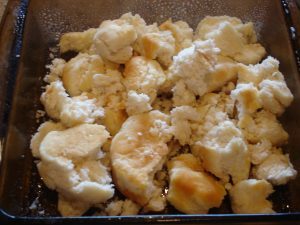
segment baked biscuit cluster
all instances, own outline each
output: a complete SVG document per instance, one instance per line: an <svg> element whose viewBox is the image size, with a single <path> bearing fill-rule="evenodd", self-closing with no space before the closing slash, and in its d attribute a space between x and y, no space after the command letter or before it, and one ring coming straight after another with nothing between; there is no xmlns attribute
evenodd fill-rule
<svg viewBox="0 0 300 225"><path fill-rule="evenodd" d="M155 24L147 25L140 16L127 13L118 19L103 21L98 28L92 28L82 32L73 32L62 35L59 44L61 53L72 51L79 53L68 61L57 57L52 62L49 73L43 78L48 84L40 97L50 120L40 125L31 142L32 155L38 159L38 170L46 186L59 193L58 210L64 216L81 216L91 207L101 207L101 215L130 215L148 212L159 212L165 209L167 202L183 213L192 214L208 213L209 209L220 206L225 196L229 194L233 213L273 213L272 204L267 198L273 191L273 185L284 185L298 174L289 160L289 154L284 154L281 148L288 140L288 134L277 119L292 102L293 96L286 84L283 74L279 70L279 61L267 55L264 47L258 43L253 23L244 23L238 18L223 16L214 17L208 16L201 20L195 31L185 22L168 20L160 25ZM125 197L122 201L115 196L116 189Z"/></svg>

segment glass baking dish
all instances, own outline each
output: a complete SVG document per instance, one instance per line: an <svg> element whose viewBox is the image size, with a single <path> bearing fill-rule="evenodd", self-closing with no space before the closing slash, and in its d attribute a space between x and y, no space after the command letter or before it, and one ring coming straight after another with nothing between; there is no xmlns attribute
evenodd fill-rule
<svg viewBox="0 0 300 225"><path fill-rule="evenodd" d="M39 124L36 120L35 114L38 109L42 109L39 99L44 84L42 78L47 72L45 67L51 60L49 55L50 51L56 56L60 53L55 51L59 36L64 32L81 31L91 27L97 27L104 19L114 19L127 12L138 13L145 19L147 23L161 22L169 18L187 21L194 29L200 20L207 15L226 15L239 17L244 21L252 21L255 25L259 40L269 53L281 62L280 69L285 76L288 85L295 97L294 102L280 119L290 135L289 144L283 149L289 153L296 170L300 171L300 94L299 67L294 53L297 46L297 38L289 33L292 22L288 5L285 1L273 0L178 0L42 0L22 1L11 0L1 23L0 52L0 137L3 148L0 176L0 222L23 224L41 223L46 224L90 224L149 223L160 224L169 223L210 224L216 223L227 224L298 224L300 215L300 175L286 186L276 187L276 191L271 197L275 210L279 213L272 215L237 215L231 214L230 205L227 198L219 209L212 209L208 215L184 215L172 210L167 210L163 214L120 217L97 217L88 212L84 217L70 218L61 218L57 211L57 194L45 187L38 174L29 147L31 136L36 130ZM28 208L38 196L39 200L38 209L33 211Z"/></svg>

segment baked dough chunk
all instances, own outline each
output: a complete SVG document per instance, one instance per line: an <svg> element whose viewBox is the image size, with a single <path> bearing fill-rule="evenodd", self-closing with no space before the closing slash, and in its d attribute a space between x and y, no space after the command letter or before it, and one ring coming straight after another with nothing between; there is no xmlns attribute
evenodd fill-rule
<svg viewBox="0 0 300 225"><path fill-rule="evenodd" d="M284 130L282 126L277 119L275 115L267 111L263 110L256 113L252 117L247 115L243 119L239 120L238 125L242 130L245 137L250 143L255 144L259 142L264 139L270 141L274 146L278 146L282 145L287 142L288 138L288 133Z"/></svg>
<svg viewBox="0 0 300 225"><path fill-rule="evenodd" d="M128 199L127 199L123 201L122 200L114 201L110 202L105 209L105 213L109 216L120 216L133 215L137 215L140 210L141 207L139 205Z"/></svg>
<svg viewBox="0 0 300 225"><path fill-rule="evenodd" d="M240 120L241 119L246 115L251 115L257 111L258 109L262 107L261 99L260 98L258 89L252 84L254 83L242 83L237 85L235 89L231 91L231 96L237 103L238 116Z"/></svg>
<svg viewBox="0 0 300 225"><path fill-rule="evenodd" d="M275 152L267 157L263 162L254 168L254 177L258 179L264 179L268 181L274 185L283 185L287 183L288 181L293 179L297 176L297 172L293 167L293 166L290 161L289 156L288 154L284 155L280 152L282 151L280 150L276 152Z"/></svg>
<svg viewBox="0 0 300 225"><path fill-rule="evenodd" d="M190 144L191 144L192 140L193 130L192 128L193 124L199 124L201 121L201 116L195 108L190 106L178 106L180 107L175 107L171 112L171 116L172 128L175 139L177 139L181 145Z"/></svg>
<svg viewBox="0 0 300 225"><path fill-rule="evenodd" d="M274 213L272 207L272 203L266 199L270 194L274 191L271 184L264 180L249 179L240 182L233 186L231 190L229 191L230 195L231 202L231 206L234 213L243 214L268 213Z"/></svg>
<svg viewBox="0 0 300 225"><path fill-rule="evenodd" d="M174 56L173 62L168 71L167 76L167 83L164 88L167 90L172 88L178 80L183 80L188 90L190 90L193 94L197 96L201 96L206 93L214 91L220 88L228 82L236 78L237 74L237 64L229 61L222 60L218 57L219 49L215 47L214 42L210 40L206 41L197 41L193 43L191 47L186 48L179 52L177 56ZM217 61L220 60L220 63Z"/></svg>
<svg viewBox="0 0 300 225"><path fill-rule="evenodd" d="M103 110L105 110L104 118L103 116L102 120L101 120L103 124L109 132L111 136L114 136L120 129L122 125L128 117L126 112L125 110L110 108L112 107L107 107Z"/></svg>
<svg viewBox="0 0 300 225"><path fill-rule="evenodd" d="M174 106L176 107L177 106L190 105L192 106L196 104L196 98L194 94L187 88L187 86L183 80L179 80L172 89L173 94L173 98L172 98Z"/></svg>
<svg viewBox="0 0 300 225"><path fill-rule="evenodd" d="M124 77L124 84L127 90L128 91L133 90L140 94L142 93L148 95L150 98L150 102L152 103L156 97L159 88L165 81L166 77L159 63L154 60L148 59L142 56L136 56L129 61L125 64Z"/></svg>
<svg viewBox="0 0 300 225"><path fill-rule="evenodd" d="M212 39L220 50L222 55L227 56L239 62L246 64L255 64L259 62L263 57L266 53L264 47L257 43L256 35L254 30L253 23L249 23L243 24L241 20L237 18L233 17L223 16L217 16L215 17L207 16L198 24L195 36L195 39L199 39L204 40Z"/></svg>
<svg viewBox="0 0 300 225"><path fill-rule="evenodd" d="M170 31L175 39L175 45L176 53L177 53L183 49L186 48L190 47L192 44L193 34L193 30L186 22L179 20L181 21L172 22L171 18L160 25L159 28L161 30L166 30Z"/></svg>
<svg viewBox="0 0 300 225"><path fill-rule="evenodd" d="M112 136L116 134L119 130L121 128L122 124L127 118L126 107L125 103L126 101L126 95L125 88L123 84L123 78L121 73L116 70L112 70L108 69L105 74L97 74L93 76L93 86L92 95L97 99L97 103L103 106L105 113L101 120L101 121L105 126Z"/></svg>
<svg viewBox="0 0 300 225"><path fill-rule="evenodd" d="M62 82L58 80L58 81L53 82L49 85L46 86L46 90L42 94L40 99L45 108L45 110L50 117L54 119L58 119L60 118L60 114L63 108L63 107L70 99L67 94L65 89L63 86Z"/></svg>
<svg viewBox="0 0 300 225"><path fill-rule="evenodd" d="M105 107L122 110L125 109L125 99L126 97L125 88L123 84L123 78L121 73L117 70L112 70L108 69L105 74L95 74L93 77L93 86L92 93L99 103L101 105Z"/></svg>
<svg viewBox="0 0 300 225"><path fill-rule="evenodd" d="M175 40L170 31L163 31L158 28L157 23L151 24L152 25L147 25L143 18L141 18L139 14L132 15L132 13L125 13L120 18L128 23L133 26L137 34L137 38L133 45L133 48L135 52L150 59L157 59L163 66L168 66L172 59L172 57L175 53Z"/></svg>
<svg viewBox="0 0 300 225"><path fill-rule="evenodd" d="M140 44L138 48L140 54L150 59L157 59L163 66L168 67L172 62L172 58L175 54L175 40L171 32L169 31L158 31L156 32L150 32L143 34L140 38Z"/></svg>
<svg viewBox="0 0 300 225"><path fill-rule="evenodd" d="M214 30L215 30L219 27L220 23L226 22L231 24L231 25L235 27L236 30L242 34L244 38L246 38L247 42L251 43L255 43L257 40L256 34L254 30L253 23L249 22L250 23L243 24L241 20L239 18L227 16L207 16L202 20L201 20L197 27L196 32L196 37L203 39L205 38L207 34Z"/></svg>
<svg viewBox="0 0 300 225"><path fill-rule="evenodd" d="M46 85L46 90L41 96L41 101L45 107L46 112L51 118L55 119L60 120L62 124L68 127L83 123L92 123L98 118L103 117L104 111L102 107L97 105L96 99L90 99L85 95L78 96L71 98L68 96L63 86L61 81L56 81L47 86Z"/></svg>
<svg viewBox="0 0 300 225"><path fill-rule="evenodd" d="M260 164L272 153L272 144L269 140L265 139L264 139L259 142L255 144L247 144L249 152L250 153L251 163L255 165Z"/></svg>
<svg viewBox="0 0 300 225"><path fill-rule="evenodd" d="M128 13L126 13L121 16L120 19L125 21L129 24L133 26L137 34L138 38L146 32L153 31L157 31L158 29L155 23L154 26L148 25L146 23L142 17L138 14L134 14L134 15L130 12ZM151 27L153 27L153 30L151 30Z"/></svg>
<svg viewBox="0 0 300 225"><path fill-rule="evenodd" d="M149 25L147 25L143 18L138 14L133 15L130 11L130 13L125 13L119 18L125 21L129 24L133 26L137 34L137 38L134 44L133 45L133 49L137 52L141 52L141 48L140 50L141 44L141 38L144 34L148 33L152 33L159 32L159 29L156 23Z"/></svg>
<svg viewBox="0 0 300 225"><path fill-rule="evenodd" d="M205 135L201 141L196 142L192 149L193 154L200 156L203 162L203 166L205 169L221 179L225 182L229 182L229 177L230 175L234 184L249 177L250 165L250 158L249 153L241 132L231 121L225 121L220 123L214 127Z"/></svg>
<svg viewBox="0 0 300 225"><path fill-rule="evenodd" d="M218 94L212 93L208 93L203 96L194 106L185 105L176 107L171 110L171 119L173 132L175 139L177 139L181 145L189 144L192 145L198 140L201 140L206 133L221 122L228 120L232 116L234 107L234 103L232 99L227 95L223 93Z"/></svg>
<svg viewBox="0 0 300 225"><path fill-rule="evenodd" d="M90 207L90 204L81 201L71 200L70 200L64 197L63 195L59 194L58 197L58 210L62 216L63 215L65 217L69 217L80 216L86 212Z"/></svg>
<svg viewBox="0 0 300 225"><path fill-rule="evenodd" d="M230 96L224 93L218 93L220 94L213 93L210 93L206 94L201 98L199 103L196 107L198 111L203 117L201 126L197 127L196 135L196 139L194 140L198 140L201 138L215 126L222 122L226 121L233 117L234 115L234 102L230 97Z"/></svg>
<svg viewBox="0 0 300 225"><path fill-rule="evenodd" d="M77 96L72 98L67 102L68 103L63 105L63 108L60 114L60 118L62 123L67 126L70 127L83 123L93 123L98 119L102 118L104 115L104 109L100 106L97 103L96 99L89 99L88 96L82 95L81 96Z"/></svg>
<svg viewBox="0 0 300 225"><path fill-rule="evenodd" d="M174 158L168 162L168 167L170 178L169 190L167 197L168 201L177 209L182 212L189 214L202 214L207 213L209 209L215 207L219 207L221 204L226 192L223 186L215 179L210 175L208 173L204 172L197 158L196 158L191 154L183 154Z"/></svg>
<svg viewBox="0 0 300 225"><path fill-rule="evenodd" d="M83 124L78 126L61 131L52 131L47 134L41 143L39 149L41 160L38 164L38 169L40 174L48 188L57 190L61 195L69 201L81 202L89 207L94 204L104 202L113 196L114 190L111 184L111 178L107 171L106 167L101 164L100 159L103 155L101 147L108 138L109 134L102 125Z"/></svg>
<svg viewBox="0 0 300 225"><path fill-rule="evenodd" d="M244 90L248 86L248 93L251 85L252 93L252 105L248 105L248 107L255 104L259 109L260 105L265 109L277 115L281 115L284 111L284 109L290 105L293 100L293 96L286 83L284 77L280 71L279 73L279 61L274 58L270 56L260 64L246 66L242 64L239 68L238 82L237 89ZM242 111L251 110L248 108L247 110L247 105L242 106ZM237 97L239 104L243 104L241 102L241 98ZM239 90L234 95L238 94ZM256 88L258 90L253 90Z"/></svg>
<svg viewBox="0 0 300 225"><path fill-rule="evenodd" d="M241 64L239 68L238 81L238 83L252 83L256 86L258 86L260 82L267 78L271 77L273 73L278 72L279 66L279 61L274 58L270 56L267 57L267 58L262 61L262 62L255 65L250 65L246 66Z"/></svg>
<svg viewBox="0 0 300 225"><path fill-rule="evenodd" d="M51 64L46 66L46 68L50 70L50 73L45 76L44 79L45 82L50 83L59 80L61 78L66 61L64 59L56 58L52 60Z"/></svg>
<svg viewBox="0 0 300 225"><path fill-rule="evenodd" d="M154 180L154 176L157 171L161 170L169 150L166 143L170 140L171 136L169 125L169 117L166 115L158 111L150 111L152 112L131 116L125 121L120 131L115 136L112 141L110 153L111 155L112 169L114 182L119 190L128 198L152 211L160 211L164 209L165 205L165 199L161 196L162 192L162 188L155 184Z"/></svg>
<svg viewBox="0 0 300 225"><path fill-rule="evenodd" d="M269 79L262 81L259 85L260 91L259 93L262 104L265 109L277 115L281 115L284 112L285 108L289 106L293 100L293 96L291 92L285 83L283 75L279 72L277 72L272 75L273 80Z"/></svg>
<svg viewBox="0 0 300 225"><path fill-rule="evenodd" d="M150 111L152 109L149 96L143 93L139 94L132 90L128 92L128 93L126 105L126 110L128 114L128 115L132 115L146 112Z"/></svg>
<svg viewBox="0 0 300 225"><path fill-rule="evenodd" d="M72 51L81 52L88 52L93 42L93 40L94 36L97 31L97 29L95 28L91 28L82 32L72 32L66 33L61 36L59 44L61 54L62 53L72 50Z"/></svg>
<svg viewBox="0 0 300 225"><path fill-rule="evenodd" d="M96 55L91 55L80 53L75 57L73 58L65 64L62 75L62 80L65 87L70 96L77 96L84 92L91 91L93 86L93 76L96 74L101 74L105 72L104 63L100 56Z"/></svg>
<svg viewBox="0 0 300 225"><path fill-rule="evenodd" d="M30 147L32 151L32 155L35 157L40 157L39 148L42 141L47 134L52 131L60 131L65 129L65 128L61 123L57 123L50 121L46 121L40 125L37 131L33 136L31 140Z"/></svg>
<svg viewBox="0 0 300 225"><path fill-rule="evenodd" d="M99 54L104 58L113 62L122 64L129 60L132 56L133 52L132 44L134 43L137 38L137 34L133 26L124 20L120 19L115 20L107 20L101 23L100 27L98 28L93 41L92 51Z"/></svg>

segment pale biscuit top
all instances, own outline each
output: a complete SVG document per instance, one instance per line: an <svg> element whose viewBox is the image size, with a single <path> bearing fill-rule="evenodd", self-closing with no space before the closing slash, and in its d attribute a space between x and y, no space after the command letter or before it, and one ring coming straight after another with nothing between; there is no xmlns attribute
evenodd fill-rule
<svg viewBox="0 0 300 225"><path fill-rule="evenodd" d="M207 16L199 23L196 30L195 39L207 40L210 39L214 40L217 47L220 48L222 55L227 56L239 62L246 64L256 64L263 58L266 53L264 47L257 43L256 35L254 29L253 23L249 23L243 24L241 20L237 18L233 17L223 16L219 16L215 17Z"/></svg>
<svg viewBox="0 0 300 225"><path fill-rule="evenodd" d="M242 133L233 123L229 121L225 121L220 123L209 131L204 136L200 141L196 142L192 150L193 153L201 157L203 162L203 167L208 171L215 175L225 182L229 182L229 175L231 178L233 183L236 183L249 177L250 165L250 158L248 150L244 139L243 138Z"/></svg>
<svg viewBox="0 0 300 225"><path fill-rule="evenodd" d="M289 156L288 154L284 155L283 155L280 150L279 152L275 152L268 156L261 164L257 165L254 169L254 177L258 179L264 179L268 181L274 185L284 185L290 180L295 178L297 174L297 172L294 168L290 161Z"/></svg>
<svg viewBox="0 0 300 225"><path fill-rule="evenodd" d="M104 58L116 63L124 63L129 60L132 56L133 52L132 44L134 43L137 38L137 34L133 26L129 24L123 20L119 19L114 21L109 20L102 22L100 26L94 36L93 45L92 47L94 52L99 54Z"/></svg>
<svg viewBox="0 0 300 225"><path fill-rule="evenodd" d="M153 102L157 95L157 92L160 86L164 83L166 78L165 74L163 70L158 62L154 60L148 59L142 56L137 56L132 58L126 63L123 75L124 77L124 84L127 90L128 91L132 90L138 93L142 93L148 95L150 98L151 102Z"/></svg>
<svg viewBox="0 0 300 225"><path fill-rule="evenodd" d="M103 126L92 124L84 124L61 131L52 131L48 133L42 141L39 148L39 152L41 160L38 164L38 170L46 185L51 189L57 190L67 202L82 202L89 207L93 204L103 202L112 197L114 193L114 190L111 184L111 179L107 172L107 168L98 160L103 157L100 148L107 139L110 136ZM61 213L69 213L61 206L63 210Z"/></svg>

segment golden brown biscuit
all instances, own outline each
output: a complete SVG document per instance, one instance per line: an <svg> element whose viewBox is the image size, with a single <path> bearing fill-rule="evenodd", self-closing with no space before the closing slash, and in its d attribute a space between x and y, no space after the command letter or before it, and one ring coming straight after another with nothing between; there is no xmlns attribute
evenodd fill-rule
<svg viewBox="0 0 300 225"><path fill-rule="evenodd" d="M231 206L234 213L246 214L261 213L274 213L272 207L272 203L266 199L273 191L272 185L265 180L247 179L249 180L244 180L234 185L230 191Z"/></svg>
<svg viewBox="0 0 300 225"><path fill-rule="evenodd" d="M259 92L257 88L251 83L244 84L242 83L243 84L238 84L235 89L231 92L231 96L237 103L237 107L239 115L238 114L239 118L241 118L245 115L250 114L250 115L256 112L258 109L262 107L261 100L259 96Z"/></svg>
<svg viewBox="0 0 300 225"><path fill-rule="evenodd" d="M264 47L257 43L256 33L252 22L243 24L241 20L235 17L223 16L208 16L199 22L196 30L195 39L207 40L210 39L214 41L216 45L221 51L221 55L229 57L239 62L246 64L256 64L263 58L266 53Z"/></svg>
<svg viewBox="0 0 300 225"><path fill-rule="evenodd" d="M159 88L165 81L165 76L164 72L159 63L154 60L148 59L142 56L136 56L129 61L125 64L124 77L124 84L126 87L127 91L132 90L136 91L138 93L142 93L146 94L151 98L151 102L155 99L157 92Z"/></svg>
<svg viewBox="0 0 300 225"><path fill-rule="evenodd" d="M256 101L259 101L261 105L265 110L269 111L274 114L280 115L284 112L285 108L289 106L293 100L293 95L286 84L285 79L283 75L279 70L279 61L274 58L270 56L259 64L246 66L244 65L240 65L238 74L238 83L237 88L240 87L239 93L242 88L253 86L257 89L258 93L254 95L258 95Z"/></svg>
<svg viewBox="0 0 300 225"><path fill-rule="evenodd" d="M215 207L219 207L221 204L226 192L224 188L220 183L207 173L203 171L203 169L199 162L197 158L190 154L183 154L174 158L168 162L168 168L170 176L170 182L169 189L167 197L168 201L177 209L182 212L189 214L198 214L207 213L209 209Z"/></svg>
<svg viewBox="0 0 300 225"><path fill-rule="evenodd" d="M81 94L82 92L91 90L93 85L93 76L99 73L101 74L105 72L105 69L103 61L100 56L97 55L79 54L73 58L65 64L63 71L62 78L63 84L70 96L76 96Z"/></svg>
<svg viewBox="0 0 300 225"><path fill-rule="evenodd" d="M60 39L59 45L60 49L60 52L63 53L70 50L80 52L88 52L93 42L93 38L97 30L98 29L92 28L89 29L82 32L71 32L63 34L61 38Z"/></svg>
<svg viewBox="0 0 300 225"><path fill-rule="evenodd" d="M38 170L45 183L50 189L57 190L65 199L60 206L61 213L64 215L71 213L77 208L82 214L87 207L95 204L104 202L114 195L114 189L111 183L111 178L105 166L99 160L103 155L101 147L108 138L109 134L102 125L90 124L84 124L61 131L52 131L47 134L41 143L39 149L41 161L38 164ZM72 201L75 204L72 206Z"/></svg>
<svg viewBox="0 0 300 225"><path fill-rule="evenodd" d="M124 63L132 57L133 51L132 45L135 41L137 37L137 34L133 26L126 21L121 19L115 20L107 20L102 22L96 32L94 36L93 44L92 48L94 52L102 56L102 57L115 63Z"/></svg>
<svg viewBox="0 0 300 225"><path fill-rule="evenodd" d="M263 110L254 114L253 117L247 115L243 117L243 118L239 120L238 125L241 129L245 137L249 142L254 144L259 142L263 139L267 139L275 146L281 146L287 142L289 136L277 119L275 115L267 111Z"/></svg>
<svg viewBox="0 0 300 225"><path fill-rule="evenodd" d="M183 49L191 46L193 37L193 29L185 22L180 20L173 23L171 19L169 19L160 25L159 28L162 30L167 30L171 31L172 34L175 39L176 53L182 50Z"/></svg>
<svg viewBox="0 0 300 225"><path fill-rule="evenodd" d="M118 133L123 123L127 118L127 114L126 114L125 110L120 110L106 107L105 110L105 112L103 120L103 124L112 136L113 136Z"/></svg>
<svg viewBox="0 0 300 225"><path fill-rule="evenodd" d="M140 54L150 59L157 59L160 63L166 67L170 65L172 61L172 57L174 56L176 52L175 45L175 40L170 31L158 31L160 32L148 33L147 33L141 36L140 47L141 51Z"/></svg>
<svg viewBox="0 0 300 225"><path fill-rule="evenodd" d="M30 147L32 151L33 156L36 157L40 157L39 148L42 141L47 134L52 131L57 131L64 130L65 128L61 123L57 123L50 121L46 121L40 125L37 131L33 136L31 140Z"/></svg>
<svg viewBox="0 0 300 225"><path fill-rule="evenodd" d="M152 112L132 116L127 119L122 126L121 130L116 134L112 141L110 153L111 155L113 179L118 189L127 197L143 206L147 206L148 210L159 211L163 210L165 205L164 199L160 197L162 189L155 184L153 179L156 172L161 169L164 162L169 151L168 147L166 143L171 137L169 127L169 120L168 116L158 111L150 111Z"/></svg>

